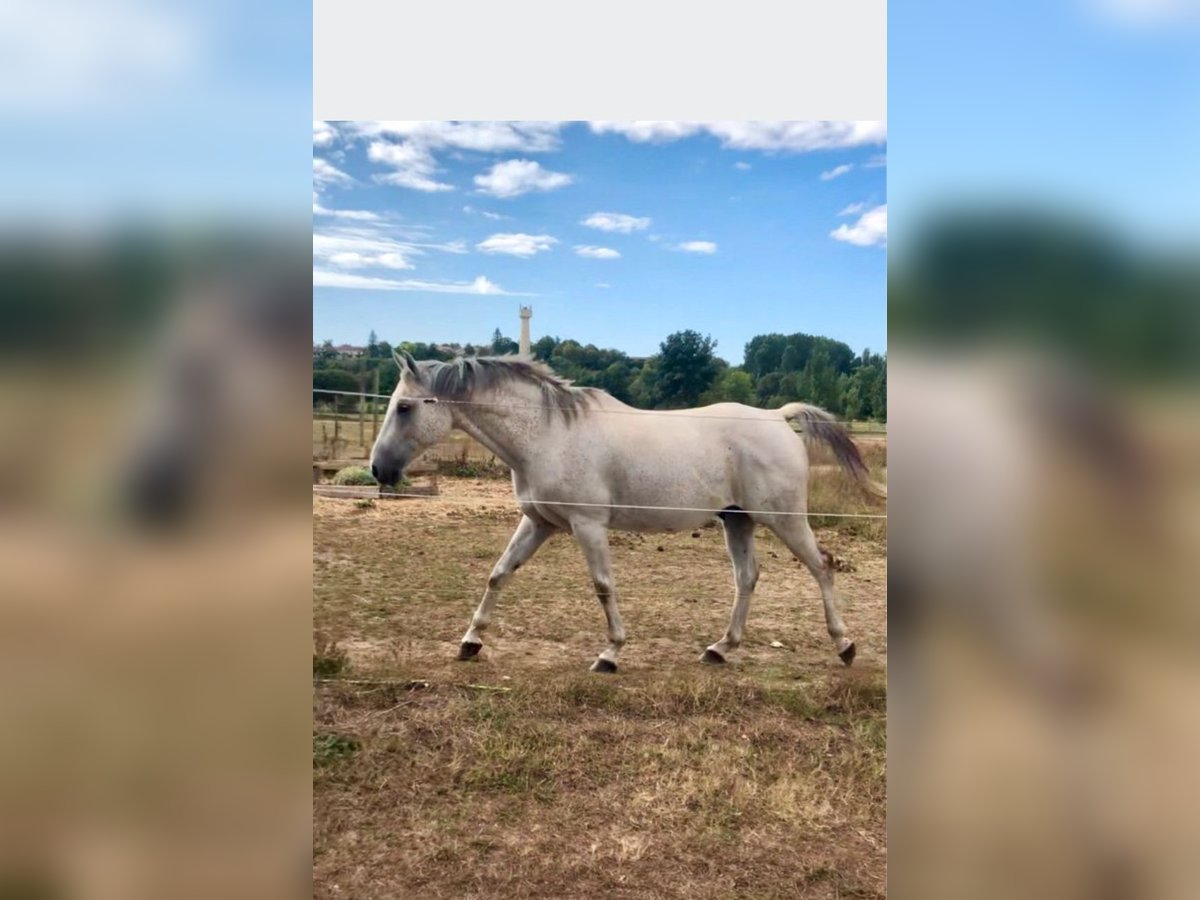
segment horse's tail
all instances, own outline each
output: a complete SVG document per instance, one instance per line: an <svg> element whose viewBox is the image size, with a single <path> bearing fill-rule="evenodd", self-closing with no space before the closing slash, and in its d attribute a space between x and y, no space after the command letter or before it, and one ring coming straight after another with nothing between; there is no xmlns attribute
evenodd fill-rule
<svg viewBox="0 0 1200 900"><path fill-rule="evenodd" d="M796 422L805 438L810 441L823 443L831 449L842 468L848 472L865 492L880 498L887 498L887 487L872 480L867 466L863 460L859 450L842 424L830 413L818 407L803 403L796 402L780 407L779 412L785 420Z"/></svg>

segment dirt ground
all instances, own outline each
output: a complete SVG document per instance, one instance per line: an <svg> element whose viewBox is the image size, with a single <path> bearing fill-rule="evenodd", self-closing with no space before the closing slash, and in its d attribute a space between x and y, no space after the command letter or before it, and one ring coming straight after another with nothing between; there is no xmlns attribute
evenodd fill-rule
<svg viewBox="0 0 1200 900"><path fill-rule="evenodd" d="M860 651L853 667L845 669L832 652L814 579L772 535L760 529L757 553L762 571L743 645L723 668L702 667L697 656L725 629L732 599L731 573L719 526L662 535L612 534L614 569L628 641L617 676L592 675L586 669L605 644L604 620L579 549L566 535L553 537L509 583L477 661L457 663L455 652L490 570L519 519L508 482L446 478L437 499L379 501L367 509L348 500L314 497L314 890L317 897L746 897L882 897L885 889L886 540L850 527L816 529L819 542L835 556L846 624Z"/></svg>

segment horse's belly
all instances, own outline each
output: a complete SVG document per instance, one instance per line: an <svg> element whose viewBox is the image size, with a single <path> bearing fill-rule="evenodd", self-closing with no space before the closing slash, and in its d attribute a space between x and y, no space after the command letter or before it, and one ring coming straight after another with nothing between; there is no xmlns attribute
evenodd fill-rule
<svg viewBox="0 0 1200 900"><path fill-rule="evenodd" d="M655 464L653 459L617 460L575 480L557 478L536 483L519 483L517 493L543 502L536 503L537 513L560 527L570 527L566 523L582 520L601 521L610 529L642 532L691 531L708 522L719 511L738 502L733 481L723 460L715 465L713 459L689 459L689 453L679 452L671 464Z"/></svg>
<svg viewBox="0 0 1200 900"><path fill-rule="evenodd" d="M610 529L623 531L650 532L690 531L700 527L713 518L714 513L710 511L702 511L613 509L609 525Z"/></svg>

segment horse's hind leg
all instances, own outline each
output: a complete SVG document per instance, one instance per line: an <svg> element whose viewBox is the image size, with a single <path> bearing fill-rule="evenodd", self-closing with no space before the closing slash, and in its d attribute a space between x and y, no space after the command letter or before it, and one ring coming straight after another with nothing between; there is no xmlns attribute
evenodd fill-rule
<svg viewBox="0 0 1200 900"><path fill-rule="evenodd" d="M608 646L601 652L590 669L595 672L612 673L616 671L618 654L626 639L625 633L617 605L615 585L612 575L607 529L603 525L591 524L579 524L574 526L573 531L583 550L595 587L597 597L605 613L607 622Z"/></svg>
<svg viewBox="0 0 1200 900"><path fill-rule="evenodd" d="M855 657L856 649L854 643L845 636L846 629L840 615L840 601L833 584L832 564L820 549L805 516L779 516L765 523L808 568L818 583L822 597L828 633L832 639L839 656L846 665L850 665Z"/></svg>
<svg viewBox="0 0 1200 900"><path fill-rule="evenodd" d="M728 652L741 644L750 602L758 577L759 572L754 553L754 525L749 516L736 512L726 512L721 515L725 534L726 545L732 562L736 594L729 625L725 634L720 640L706 649L701 657L702 662L714 664L724 663Z"/></svg>
<svg viewBox="0 0 1200 900"><path fill-rule="evenodd" d="M504 585L515 571L534 554L539 547L555 532L555 527L544 521L526 515L522 518L505 551L491 572L484 595L461 642L458 658L464 660L469 659L477 655L482 646L481 634L488 626L491 614Z"/></svg>

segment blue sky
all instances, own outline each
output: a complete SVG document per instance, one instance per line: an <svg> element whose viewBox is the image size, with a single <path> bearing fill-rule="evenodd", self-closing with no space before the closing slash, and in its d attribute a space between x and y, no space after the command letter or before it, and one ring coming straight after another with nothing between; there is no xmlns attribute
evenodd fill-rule
<svg viewBox="0 0 1200 900"><path fill-rule="evenodd" d="M893 251L904 256L921 217L930 208L967 203L1026 203L1118 227L1136 238L1159 244L1195 239L1200 191L1200 167L1196 163L1200 132L1200 3L1191 0L983 0L927 0L921 3L893 4L889 10L889 208L895 232Z"/></svg>
<svg viewBox="0 0 1200 900"><path fill-rule="evenodd" d="M114 222L148 220L169 226L236 222L239 227L302 228L305 212L303 127L311 118L311 16L307 8L285 0L266 0L253 4L214 0L201 4L184 0L56 0L50 3L8 4L0 28L0 107L6 128L5 165L0 174L0 222L26 231L38 225L106 226Z"/></svg>
<svg viewBox="0 0 1200 900"><path fill-rule="evenodd" d="M383 340L486 342L496 326L515 337L518 304L533 305L533 338L549 334L648 356L670 332L691 328L718 339L718 354L737 364L745 343L757 333L806 331L843 340L856 350L886 347L886 132L882 123L450 123L314 122L314 339L362 344L373 328Z"/></svg>

